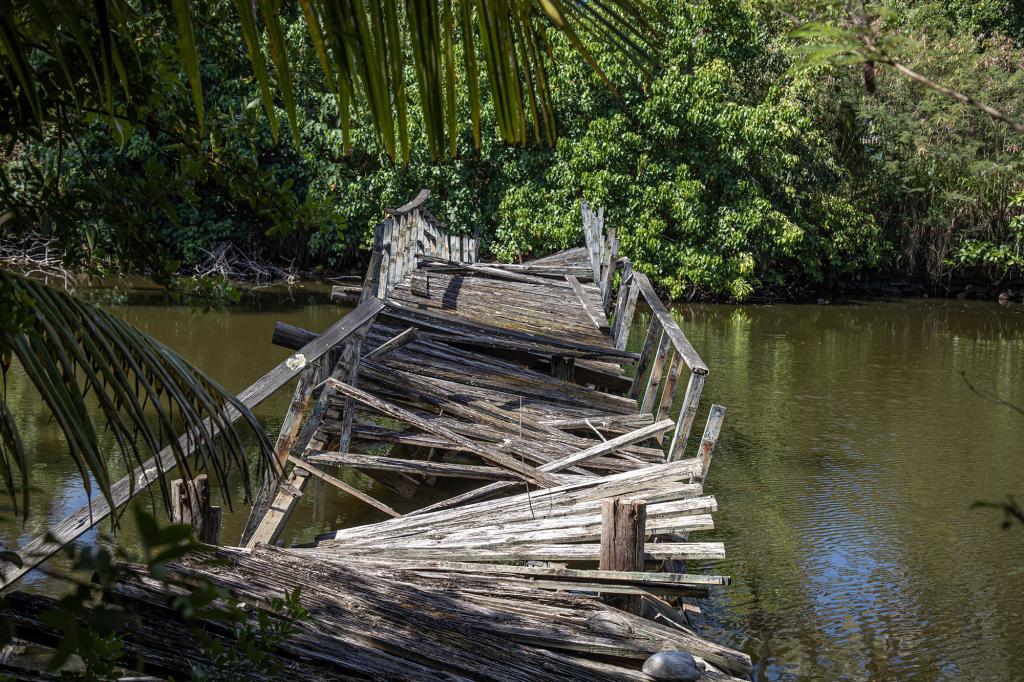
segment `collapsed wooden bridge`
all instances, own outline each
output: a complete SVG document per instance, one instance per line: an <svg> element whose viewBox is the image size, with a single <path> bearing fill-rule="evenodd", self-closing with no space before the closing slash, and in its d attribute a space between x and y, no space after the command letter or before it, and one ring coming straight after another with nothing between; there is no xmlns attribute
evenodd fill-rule
<svg viewBox="0 0 1024 682"><path fill-rule="evenodd" d="M321 334L278 323L273 342L297 351L239 396L252 407L297 375L295 392L278 437L275 454L282 476L266 479L238 548L217 549L218 565L193 556L171 567L180 577L209 579L255 607L297 585L311 617L297 637L275 650L287 674L319 679L652 679L640 668L658 652L687 651L704 667L701 679L729 679L750 674L749 657L700 637L697 600L728 577L687 573L685 562L723 558L722 543L688 539L691 532L712 530L716 501L702 491L725 411L714 405L697 447L688 448L707 369L645 277L620 255L613 229L604 234L602 213L582 206L585 246L519 265L479 264L476 239L452 235L426 211L426 191L378 225L370 266L354 309ZM122 597L143 603L146 626L123 636L148 673L179 676L204 655L171 625L160 584L140 578L117 587ZM273 545L313 476L379 510L380 522L321 535L313 546L283 549ZM4 587L110 512L102 501L95 501L20 551L25 567L3 574ZM402 514L370 494L380 486L411 500L438 498L439 480L459 479L461 493ZM114 487L120 505L174 462L166 451ZM21 597L20 629L47 637L40 599ZM651 316L639 353L627 350L638 303ZM338 468L360 471L375 480L368 493L334 476ZM669 415L679 393L682 404L676 420Z"/></svg>

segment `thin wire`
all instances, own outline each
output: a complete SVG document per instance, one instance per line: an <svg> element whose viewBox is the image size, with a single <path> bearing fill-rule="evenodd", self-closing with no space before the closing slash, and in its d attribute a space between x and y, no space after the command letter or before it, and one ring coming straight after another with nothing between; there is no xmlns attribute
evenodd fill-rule
<svg viewBox="0 0 1024 682"><path fill-rule="evenodd" d="M526 483L526 502L529 506L529 513L530 519L536 521L537 519L537 512L534 511L534 498L530 497L529 486L529 481L527 478ZM522 443L522 397L520 394L519 399L519 442ZM525 468L526 465L526 456L522 454L522 447L519 448L519 460Z"/></svg>

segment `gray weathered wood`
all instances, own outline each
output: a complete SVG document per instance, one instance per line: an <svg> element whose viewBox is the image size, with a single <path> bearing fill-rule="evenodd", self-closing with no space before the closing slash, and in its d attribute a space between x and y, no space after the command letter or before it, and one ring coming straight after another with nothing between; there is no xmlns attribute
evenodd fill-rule
<svg viewBox="0 0 1024 682"><path fill-rule="evenodd" d="M354 387L331 378L327 383L335 390L348 396L393 418L398 419L427 432L458 444L465 449L496 465L514 472L525 478L543 486L558 485L558 479L542 471L524 464L509 456L499 452L494 448L485 447L467 439L443 427L438 426L400 407L388 403Z"/></svg>
<svg viewBox="0 0 1024 682"><path fill-rule="evenodd" d="M322 480L356 498L396 518L402 515L387 505L379 501L348 484L324 472L304 461L290 454L288 459L296 468L304 470L309 474Z"/></svg>
<svg viewBox="0 0 1024 682"><path fill-rule="evenodd" d="M260 521L266 513L275 495L277 484L283 474L288 455L294 444L318 374L319 364L325 361L327 357L323 357L315 363L307 364L300 375L291 402L283 420L275 447L274 455L275 459L274 464L265 471L260 487L255 496L249 516L239 544L244 546L255 531Z"/></svg>
<svg viewBox="0 0 1024 682"><path fill-rule="evenodd" d="M314 452L307 457L308 462L344 466L355 469L383 470L434 476L486 480L518 480L517 475L498 467L447 463L421 460L410 460L381 456L347 452Z"/></svg>

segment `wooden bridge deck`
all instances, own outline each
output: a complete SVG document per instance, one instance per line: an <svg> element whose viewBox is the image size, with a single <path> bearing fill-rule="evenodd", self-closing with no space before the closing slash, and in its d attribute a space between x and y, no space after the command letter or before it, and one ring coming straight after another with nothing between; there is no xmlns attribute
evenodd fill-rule
<svg viewBox="0 0 1024 682"><path fill-rule="evenodd" d="M689 533L712 530L716 501L702 489L725 409L715 406L697 450L687 457L686 447L707 369L641 275L619 256L614 234L603 235L601 215L583 207L586 246L520 265L479 264L474 240L450 235L425 211L425 193L381 224L359 306L323 335L279 324L273 342L297 351L283 366L300 377L275 450L284 480L267 479L238 549L220 549L217 569L197 557L177 563L171 572L188 582L205 577L254 606L298 585L312 617L297 638L276 650L286 674L318 679L650 679L639 668L658 651L687 651L706 664L703 680L749 675L749 657L698 636L699 611L692 602L729 578L685 572L685 561L721 559L725 550L718 541L690 541ZM284 549L272 547L310 477L317 477L379 510L380 522L324 534L310 547ZM148 670L178 676L204 656L185 635L159 624L171 615L158 609L145 613L146 625L126 640ZM641 500L647 505L635 565L628 570L603 570L609 505L621 500ZM122 598L161 605L161 586L144 578L118 586ZM625 351L637 301L650 308L650 321L640 354ZM44 599L21 596L24 629L45 635ZM431 505L422 489L453 478L467 491ZM357 489L330 473L337 468L358 470L376 481L368 490ZM402 514L371 495L380 487L399 493L415 511ZM626 611L607 605L609 595L632 600ZM617 298L612 299L612 274L621 273ZM669 418L677 394L682 405L677 419Z"/></svg>

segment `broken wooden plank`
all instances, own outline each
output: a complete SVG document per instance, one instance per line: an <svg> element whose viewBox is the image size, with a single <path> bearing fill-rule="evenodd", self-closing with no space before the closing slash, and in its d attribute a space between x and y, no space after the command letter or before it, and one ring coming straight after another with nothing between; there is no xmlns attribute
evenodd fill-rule
<svg viewBox="0 0 1024 682"><path fill-rule="evenodd" d="M430 547L396 547L387 551L388 557L415 560L440 560L466 562L544 561L549 562L598 562L600 555L600 543L546 544L522 544L498 546ZM687 560L718 560L726 558L724 546L721 542L660 542L644 544L644 561ZM333 545L310 550L332 556L347 556L378 555L381 549L372 547Z"/></svg>
<svg viewBox="0 0 1024 682"><path fill-rule="evenodd" d="M587 314L598 329L604 333L608 333L610 329L607 319L603 312L599 309L575 276L568 274L563 277L569 283Z"/></svg>
<svg viewBox="0 0 1024 682"><path fill-rule="evenodd" d="M423 475L485 480L519 480L515 474L498 467L448 463L420 460L412 460L347 452L312 452L307 458L309 462L343 466L356 469L384 470Z"/></svg>

